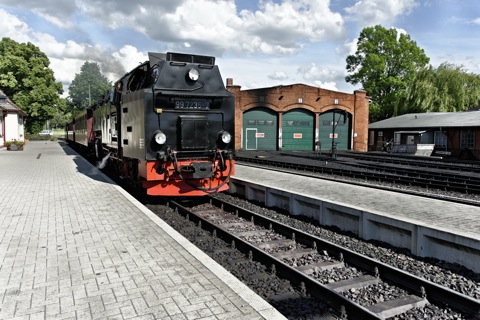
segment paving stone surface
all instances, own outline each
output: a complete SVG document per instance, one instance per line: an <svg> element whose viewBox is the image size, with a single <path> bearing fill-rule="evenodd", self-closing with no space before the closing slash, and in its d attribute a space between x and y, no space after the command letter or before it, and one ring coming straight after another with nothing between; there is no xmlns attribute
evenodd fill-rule
<svg viewBox="0 0 480 320"><path fill-rule="evenodd" d="M231 275L102 174L99 170L83 159L64 143L51 141L29 141L23 151L0 150L0 319L234 319L283 319L274 309Z"/></svg>

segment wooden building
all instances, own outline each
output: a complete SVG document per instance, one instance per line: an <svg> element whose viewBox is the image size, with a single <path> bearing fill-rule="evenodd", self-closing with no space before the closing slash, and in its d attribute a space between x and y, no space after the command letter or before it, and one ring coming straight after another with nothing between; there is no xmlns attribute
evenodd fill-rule
<svg viewBox="0 0 480 320"><path fill-rule="evenodd" d="M387 119L373 123L369 125L369 150L380 150L384 141L393 140L395 145L398 150L412 153L418 149L417 145L433 145L433 155L439 155L450 156L463 159L480 159L480 111L466 111L464 112L447 112L417 113L407 114Z"/></svg>

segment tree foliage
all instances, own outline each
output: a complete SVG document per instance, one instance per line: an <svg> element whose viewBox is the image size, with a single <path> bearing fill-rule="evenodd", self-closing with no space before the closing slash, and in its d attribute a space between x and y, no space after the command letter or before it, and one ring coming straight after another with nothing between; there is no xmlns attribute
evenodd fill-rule
<svg viewBox="0 0 480 320"><path fill-rule="evenodd" d="M62 110L57 110L57 111L50 120L50 124L52 128L64 127L66 123L70 122L72 119L72 113L68 112L60 111Z"/></svg>
<svg viewBox="0 0 480 320"><path fill-rule="evenodd" d="M53 70L49 68L50 62L46 55L37 47L31 43L18 43L9 38L3 38L0 42L0 87L9 98L27 114L26 128L27 132L35 133L42 130L44 123L51 118L56 112L65 110L66 101L58 96L64 92L61 83L55 81Z"/></svg>
<svg viewBox="0 0 480 320"><path fill-rule="evenodd" d="M96 63L87 61L82 65L80 73L76 74L69 88L69 96L73 109L83 109L98 101L104 95L107 90L111 89L112 85L111 81L101 73L100 66Z"/></svg>
<svg viewBox="0 0 480 320"><path fill-rule="evenodd" d="M397 104L398 114L412 113L417 112L452 112L463 111L478 105L480 101L480 76L475 74L469 73L460 66L458 66L444 62L438 68L428 67L424 68L418 72L412 84L408 89L404 97Z"/></svg>
<svg viewBox="0 0 480 320"><path fill-rule="evenodd" d="M416 72L427 65L429 61L423 50L417 46L415 41L411 40L409 35L398 32L395 28L387 29L381 26L363 28L357 42L357 50L354 55L349 55L346 60L348 74L345 79L348 83L356 84L360 83L372 99L370 111L370 121L376 121L385 119L395 115L395 107L397 103L404 95L406 90L413 81Z"/></svg>

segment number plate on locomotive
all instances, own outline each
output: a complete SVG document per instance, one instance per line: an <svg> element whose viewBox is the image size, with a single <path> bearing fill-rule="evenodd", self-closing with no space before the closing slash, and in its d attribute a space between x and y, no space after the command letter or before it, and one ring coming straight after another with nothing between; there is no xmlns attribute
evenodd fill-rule
<svg viewBox="0 0 480 320"><path fill-rule="evenodd" d="M198 110L209 110L210 108L210 103L209 101L201 100L174 100L174 105L175 109L179 109Z"/></svg>

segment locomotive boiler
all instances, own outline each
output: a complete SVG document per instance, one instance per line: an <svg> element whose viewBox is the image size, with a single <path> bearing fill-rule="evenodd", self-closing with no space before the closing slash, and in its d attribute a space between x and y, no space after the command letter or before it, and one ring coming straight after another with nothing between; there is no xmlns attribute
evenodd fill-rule
<svg viewBox="0 0 480 320"><path fill-rule="evenodd" d="M227 190L230 177L234 171L234 99L232 94L226 90L214 57L177 53L149 53L149 60L141 64L118 80L110 92L106 93L102 100L80 113L69 126L70 130L66 138L83 146L98 160L107 159L106 165L112 167L120 175L139 183L148 195L161 196L198 196Z"/></svg>

